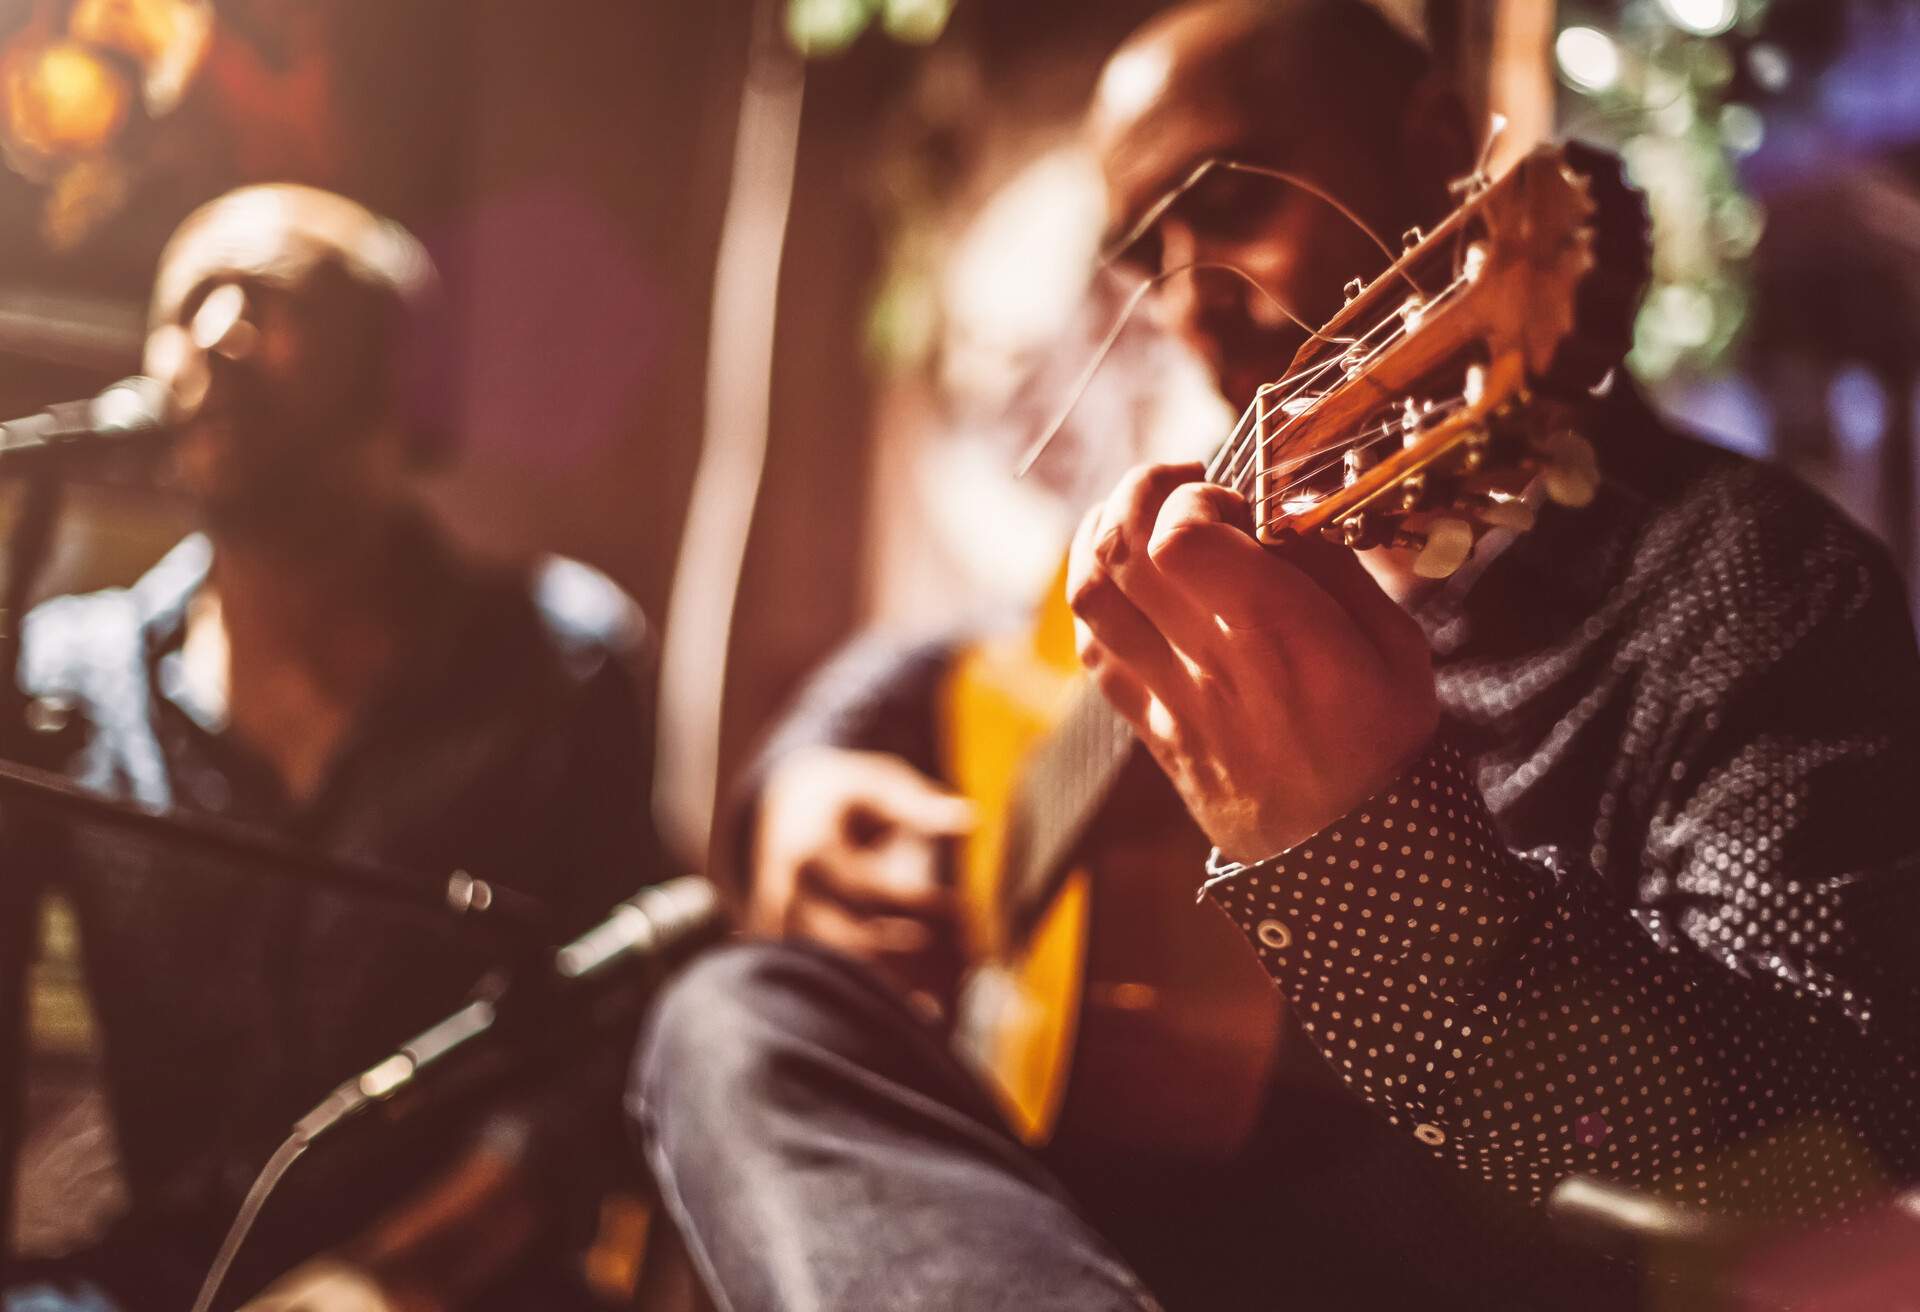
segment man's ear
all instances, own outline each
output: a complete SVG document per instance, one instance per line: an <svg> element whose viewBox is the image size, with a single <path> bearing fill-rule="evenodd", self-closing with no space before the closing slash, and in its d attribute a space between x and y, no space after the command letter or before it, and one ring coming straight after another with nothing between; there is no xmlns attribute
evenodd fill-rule
<svg viewBox="0 0 1920 1312"><path fill-rule="evenodd" d="M1407 180L1414 212L1426 223L1436 222L1456 204L1449 189L1451 183L1472 173L1479 153L1478 134L1470 122L1464 101L1443 75L1430 71L1407 94L1400 131L1402 176Z"/></svg>

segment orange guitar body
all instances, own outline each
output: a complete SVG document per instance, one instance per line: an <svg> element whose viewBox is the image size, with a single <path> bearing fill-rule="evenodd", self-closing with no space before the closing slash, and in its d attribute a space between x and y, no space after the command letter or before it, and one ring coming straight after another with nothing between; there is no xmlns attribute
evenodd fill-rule
<svg viewBox="0 0 1920 1312"><path fill-rule="evenodd" d="M1281 1034L1279 997L1238 931L1215 908L1194 901L1208 846L1144 755L1123 773L1081 842L1070 868L1036 915L1013 914L1006 852L1015 791L1034 748L1054 729L1084 684L1073 645L1071 616L1056 586L1032 631L965 650L945 679L938 711L949 778L978 806L981 826L962 854L958 879L972 970L959 1010L956 1040L1000 1095L1011 1125L1031 1144L1058 1140L1078 1148L1124 1145L1129 1153L1189 1161L1225 1158L1243 1145L1260 1109Z"/></svg>

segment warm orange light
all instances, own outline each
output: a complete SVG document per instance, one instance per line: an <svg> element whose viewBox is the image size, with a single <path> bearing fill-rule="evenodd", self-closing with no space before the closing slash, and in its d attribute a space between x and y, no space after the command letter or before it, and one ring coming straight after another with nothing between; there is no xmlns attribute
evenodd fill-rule
<svg viewBox="0 0 1920 1312"><path fill-rule="evenodd" d="M101 56L78 42L62 40L19 56L5 71L6 134L12 146L42 158L88 154L103 148L125 123L132 92L123 76Z"/></svg>

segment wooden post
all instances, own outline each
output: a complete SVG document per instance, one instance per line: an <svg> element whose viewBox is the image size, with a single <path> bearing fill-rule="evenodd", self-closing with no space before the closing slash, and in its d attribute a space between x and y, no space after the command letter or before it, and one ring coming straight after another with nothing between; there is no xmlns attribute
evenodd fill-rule
<svg viewBox="0 0 1920 1312"><path fill-rule="evenodd" d="M1554 127L1555 93L1552 66L1556 6L1539 0L1495 0L1487 84L1490 111L1505 116L1508 126L1495 148L1490 171L1497 176L1536 145L1551 138Z"/></svg>
<svg viewBox="0 0 1920 1312"><path fill-rule="evenodd" d="M1476 124L1489 125L1493 112L1505 116L1508 125L1494 151L1490 171L1497 177L1535 145L1551 137L1554 125L1555 92L1551 59L1556 6L1543 0L1428 0L1426 25L1436 60L1451 76Z"/></svg>

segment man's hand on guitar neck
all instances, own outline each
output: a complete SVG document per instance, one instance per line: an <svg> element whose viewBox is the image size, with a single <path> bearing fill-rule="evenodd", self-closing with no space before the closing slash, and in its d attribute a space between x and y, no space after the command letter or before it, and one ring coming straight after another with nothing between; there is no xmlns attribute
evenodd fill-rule
<svg viewBox="0 0 1920 1312"><path fill-rule="evenodd" d="M911 1000L950 1008L960 966L955 927L956 898L943 874L945 845L972 830L972 806L894 755L817 746L787 755L769 774L761 792L752 850L752 884L746 916L749 931L766 937L812 940L870 965Z"/></svg>
<svg viewBox="0 0 1920 1312"><path fill-rule="evenodd" d="M1313 539L1272 553L1254 540L1247 501L1228 489L1202 482L1199 465L1153 465L1134 470L1083 522L1075 539L1067 582L1083 659L1104 694L1129 721L1177 788L1196 820L1229 859L1255 862L1309 839L1384 787L1422 750L1438 726L1429 644L1419 629L1349 551Z"/></svg>

